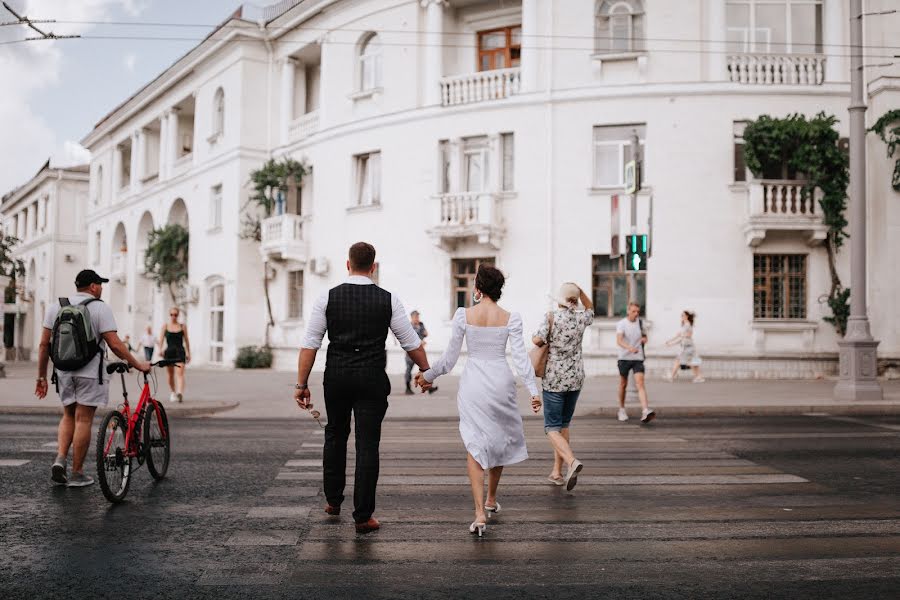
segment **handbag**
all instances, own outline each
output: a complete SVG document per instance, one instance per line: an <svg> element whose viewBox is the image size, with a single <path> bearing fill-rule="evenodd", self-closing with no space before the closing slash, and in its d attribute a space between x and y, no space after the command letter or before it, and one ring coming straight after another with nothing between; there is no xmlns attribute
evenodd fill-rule
<svg viewBox="0 0 900 600"><path fill-rule="evenodd" d="M551 331L553 326L553 312L547 313L549 323L547 337L544 344L540 346L535 345L528 354L536 376L542 378L545 376L547 363L549 356Z"/></svg>

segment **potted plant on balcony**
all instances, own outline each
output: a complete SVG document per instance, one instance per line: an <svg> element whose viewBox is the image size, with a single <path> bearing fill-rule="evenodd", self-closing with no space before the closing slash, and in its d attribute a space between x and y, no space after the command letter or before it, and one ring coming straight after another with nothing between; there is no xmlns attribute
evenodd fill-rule
<svg viewBox="0 0 900 600"><path fill-rule="evenodd" d="M0 230L0 287L3 303L12 302L15 296L16 279L24 277L25 271L24 262L13 256L13 250L19 241L16 237L4 235ZM0 355L0 379L5 377L4 355ZM0 318L5 319L5 311L0 310Z"/></svg>
<svg viewBox="0 0 900 600"><path fill-rule="evenodd" d="M280 160L270 159L258 169L251 171L249 183L252 189L243 213L241 237L258 243L262 242L262 221L274 214L279 191L286 192L292 189L296 190L301 185L303 177L309 172L310 167L289 157ZM269 290L270 274L268 259L263 258L263 286L267 312L267 317L264 335L264 349L269 347L270 331L274 324Z"/></svg>

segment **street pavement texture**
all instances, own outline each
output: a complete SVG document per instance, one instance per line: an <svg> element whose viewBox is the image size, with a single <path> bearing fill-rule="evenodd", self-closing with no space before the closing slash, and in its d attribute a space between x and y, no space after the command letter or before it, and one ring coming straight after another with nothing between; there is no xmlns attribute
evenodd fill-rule
<svg viewBox="0 0 900 600"><path fill-rule="evenodd" d="M321 482L322 429L306 414L280 419L172 418L173 459L167 479L155 484L145 469L137 469L125 503L109 505L96 485L74 490L50 486L49 467L54 455L56 418L48 415L0 415L0 596L4 598L681 598L895 598L900 585L900 422L897 417L837 417L826 414L785 417L661 418L648 426L596 416L576 419L572 431L574 446L585 467L573 492L545 483L552 457L538 418L525 420L530 459L505 470L500 489L501 513L490 520L483 540L466 530L473 517L463 449L454 419L395 419L389 410L381 444L381 473L376 514L384 528L368 535L356 534L351 520L352 474L342 517L325 516Z"/></svg>

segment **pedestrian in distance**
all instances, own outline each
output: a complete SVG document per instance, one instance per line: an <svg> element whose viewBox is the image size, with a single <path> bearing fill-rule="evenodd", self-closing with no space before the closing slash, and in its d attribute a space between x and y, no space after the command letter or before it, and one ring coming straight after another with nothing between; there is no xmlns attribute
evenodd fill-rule
<svg viewBox="0 0 900 600"><path fill-rule="evenodd" d="M576 458L570 446L570 425L585 377L582 350L583 334L593 321L594 315L592 301L579 286L573 283L563 283L558 293L554 310L545 314L542 324L533 335L533 343L540 347L549 344L549 352L542 382L544 411L544 430L554 450L554 464L547 480L556 485L565 485L567 490L573 489L583 465ZM567 468L566 476L562 474L563 463ZM577 310L580 301L584 310Z"/></svg>
<svg viewBox="0 0 900 600"><path fill-rule="evenodd" d="M678 334L674 337L666 342L666 346L671 346L680 342L681 346L680 352L673 365L671 373L665 378L672 383L677 377L679 370L684 370L691 369L694 376L693 383L702 383L706 381L702 376L700 370L700 365L702 362L696 350L693 338L693 328L695 317L695 313L686 310L681 313L681 327Z"/></svg>
<svg viewBox="0 0 900 600"><path fill-rule="evenodd" d="M187 330L185 325L179 322L180 310L177 306L169 309L169 321L163 326L159 338L159 346L165 359L170 360L176 360L183 363L183 367L176 370L174 365L166 366L170 392L170 401L179 403L183 401L183 396L185 389L185 374L186 366L191 360L190 344Z"/></svg>
<svg viewBox="0 0 900 600"><path fill-rule="evenodd" d="M131 343L131 338L129 334L126 334L123 339L123 343L131 354L132 353L134 349Z"/></svg>
<svg viewBox="0 0 900 600"><path fill-rule="evenodd" d="M112 310L101 299L103 284L109 281L92 270L82 270L75 278L76 293L50 305L45 315L38 356L38 373L34 395L42 399L47 396L49 386L47 377L48 363L53 359L53 373L51 381L55 386L64 410L58 428L57 455L51 467L51 479L55 484L81 488L94 483L93 478L83 473L84 461L90 444L92 423L96 409L108 404L109 378L102 367L107 347L117 356L139 371L148 373L151 365L134 357L117 335L117 327ZM67 457L72 447L72 473L67 473Z"/></svg>
<svg viewBox="0 0 900 600"><path fill-rule="evenodd" d="M140 343L142 348L145 360L149 362L152 359L156 344L156 341L152 333L152 328L149 324L146 328L145 332L140 339Z"/></svg>
<svg viewBox="0 0 900 600"><path fill-rule="evenodd" d="M425 338L429 336L424 324L420 319L419 311L415 310L410 313L410 323L422 342L423 349L426 345ZM413 376L412 371L415 364L409 355L405 355L406 370L405 373L405 395L411 395L415 393L412 387ZM438 390L437 386L433 386L428 389L428 393L432 394Z"/></svg>
<svg viewBox="0 0 900 600"><path fill-rule="evenodd" d="M633 302L628 305L627 316L618 322L616 328L616 340L619 348L618 355L618 369L620 377L618 391L619 407L617 417L619 421L627 421L628 417L625 407L625 398L629 372L633 372L634 379L642 409L641 423L646 424L655 419L655 412L649 408L645 383L645 346L647 338L640 315L640 305Z"/></svg>
<svg viewBox="0 0 900 600"><path fill-rule="evenodd" d="M352 414L356 438L356 468L354 481L353 516L357 533L368 533L379 529L381 525L373 516L376 505L376 493L379 470L379 448L382 422L387 409L390 384L387 374L385 343L389 329L421 371L429 367L422 341L412 327L402 303L397 296L373 283L371 277L375 269L375 248L368 243L359 242L350 247L347 265L349 276L344 282L322 294L314 304L299 354L294 398L300 409L311 410L313 405L308 378L326 331L329 337L323 385L327 422L324 433L323 460L323 476L326 501L325 512L333 516L340 515L346 479L346 454Z"/></svg>
<svg viewBox="0 0 900 600"><path fill-rule="evenodd" d="M528 457L522 421L517 404L516 382L507 362L506 349L509 343L516 370L530 392L532 409L536 414L542 408L533 368L525 349L523 335L523 322L519 313L506 311L498 305L505 279L501 271L491 266L481 265L477 271L473 293L473 308L458 308L453 318L451 338L443 355L431 368L417 376L417 384L426 390L438 377L451 371L458 360L464 338L468 349L468 360L459 382L457 401L460 419L459 429L467 452L467 467L475 509L474 521L468 526L469 532L482 537L486 528L486 513L499 514L501 506L497 499L498 487L504 466L524 461ZM484 493L484 471L488 471L487 499Z"/></svg>

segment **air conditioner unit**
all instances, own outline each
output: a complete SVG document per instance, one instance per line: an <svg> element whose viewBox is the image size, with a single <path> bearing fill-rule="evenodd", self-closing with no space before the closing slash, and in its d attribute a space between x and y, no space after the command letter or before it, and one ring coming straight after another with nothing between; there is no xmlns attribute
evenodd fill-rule
<svg viewBox="0 0 900 600"><path fill-rule="evenodd" d="M310 259L308 265L311 272L317 275L326 275L329 270L329 262L327 258L323 257L318 257Z"/></svg>

